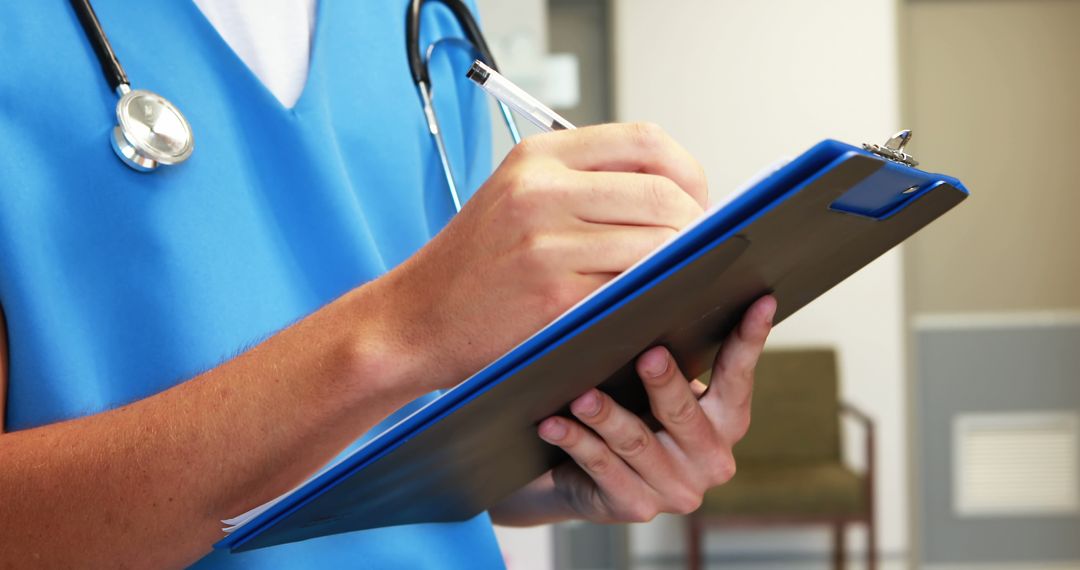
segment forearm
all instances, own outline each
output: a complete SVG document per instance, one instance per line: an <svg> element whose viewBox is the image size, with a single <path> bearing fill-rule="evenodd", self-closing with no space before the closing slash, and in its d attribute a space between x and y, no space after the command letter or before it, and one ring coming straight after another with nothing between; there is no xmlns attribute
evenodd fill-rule
<svg viewBox="0 0 1080 570"><path fill-rule="evenodd" d="M14 567L41 565L53 567L182 567L201 557L221 535L221 519L240 513L295 485L377 422L424 390L396 380L407 366L387 362L387 352L378 340L386 336L372 316L378 303L377 293L360 288L224 365L162 393L106 413L0 436L0 561Z"/></svg>

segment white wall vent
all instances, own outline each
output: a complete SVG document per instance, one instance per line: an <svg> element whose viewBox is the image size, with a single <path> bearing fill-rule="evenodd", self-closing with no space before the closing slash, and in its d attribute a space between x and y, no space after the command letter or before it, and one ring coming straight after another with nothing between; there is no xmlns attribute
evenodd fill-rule
<svg viewBox="0 0 1080 570"><path fill-rule="evenodd" d="M963 414L954 417L953 428L954 455L953 494L955 514L964 517L986 517L1078 514L1080 510L1080 422L1076 413L1047 412L1043 413L1023 413Z"/></svg>

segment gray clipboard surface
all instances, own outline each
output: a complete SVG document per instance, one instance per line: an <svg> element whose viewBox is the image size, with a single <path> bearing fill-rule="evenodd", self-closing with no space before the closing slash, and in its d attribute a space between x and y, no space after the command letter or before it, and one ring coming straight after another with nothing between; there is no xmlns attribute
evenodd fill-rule
<svg viewBox="0 0 1080 570"><path fill-rule="evenodd" d="M632 367L635 356L660 343L670 348L682 369L691 377L706 372L719 345L754 299L771 291L778 299L777 323L962 201L968 193L957 179L927 173L837 141L824 141L747 191L597 295L584 302L480 372L377 437L348 458L231 533L216 546L241 551L342 532L405 524L464 520L479 513L567 458L536 436L536 424L548 415L567 412L566 404L587 389L598 385L626 408L648 417L647 399Z"/></svg>

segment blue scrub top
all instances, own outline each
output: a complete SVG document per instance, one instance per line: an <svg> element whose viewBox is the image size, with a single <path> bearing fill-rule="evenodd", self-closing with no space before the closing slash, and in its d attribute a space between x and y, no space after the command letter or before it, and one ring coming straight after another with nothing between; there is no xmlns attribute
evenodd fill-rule
<svg viewBox="0 0 1080 570"><path fill-rule="evenodd" d="M320 0L307 85L294 108L284 108L236 56L190 0L137 3L95 0L93 5L135 87L165 94L185 113L195 132L195 153L187 163L148 174L134 172L118 160L109 145L116 99L105 81L91 47L67 2L2 2L0 6L0 298L7 320L10 366L5 429L13 431L109 410L161 391L212 367L404 260L431 238L451 218L453 207L407 66L404 27L407 0ZM195 565L199 568L502 568L501 558L487 515L463 523L407 526L338 535L238 555L216 552ZM439 98L459 111L440 116L466 195L490 172L490 128L483 93L466 84L467 53L459 52L432 71ZM439 3L425 9L423 46L437 38L463 35L454 20Z"/></svg>

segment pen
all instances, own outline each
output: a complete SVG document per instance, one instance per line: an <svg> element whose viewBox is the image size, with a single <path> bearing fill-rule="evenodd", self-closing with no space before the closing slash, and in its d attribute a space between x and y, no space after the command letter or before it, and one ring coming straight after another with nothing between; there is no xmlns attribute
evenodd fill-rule
<svg viewBox="0 0 1080 570"><path fill-rule="evenodd" d="M576 129L574 125L490 67L476 59L465 76L470 79L499 101L520 114L543 131L565 130Z"/></svg>

